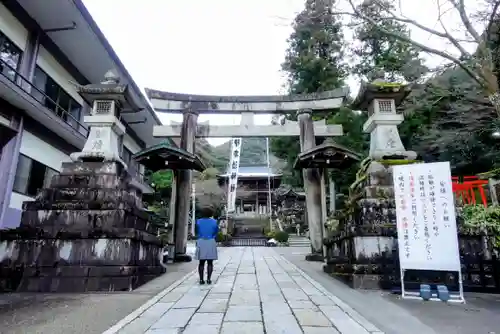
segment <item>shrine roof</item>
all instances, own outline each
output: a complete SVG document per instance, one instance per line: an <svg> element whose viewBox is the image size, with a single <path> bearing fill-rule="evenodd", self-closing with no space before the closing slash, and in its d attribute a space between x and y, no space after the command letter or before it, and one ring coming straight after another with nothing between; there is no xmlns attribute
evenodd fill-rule
<svg viewBox="0 0 500 334"><path fill-rule="evenodd" d="M370 83L363 82L357 96L351 106L352 109L364 111L368 110L369 104L375 99L394 99L396 107L401 104L406 97L411 93L411 86L409 85L398 83L385 82L381 80L375 80L374 82Z"/></svg>
<svg viewBox="0 0 500 334"><path fill-rule="evenodd" d="M206 166L203 162L197 155L190 153L185 150L173 146L168 142L162 142L162 143L152 146L133 155L132 158L136 161L144 165L145 167L154 172L159 170L168 169L176 170L177 169L186 169L195 170L200 172L206 169Z"/></svg>
<svg viewBox="0 0 500 334"><path fill-rule="evenodd" d="M356 153L339 144L329 142L317 146L304 152L300 153L295 161L293 168L295 169L314 168L329 168L344 169L349 167L355 163L361 160L361 157Z"/></svg>
<svg viewBox="0 0 500 334"><path fill-rule="evenodd" d="M281 189L277 189L275 192L277 197L281 198L284 197L290 197L301 198L305 198L305 192L303 191L295 190L292 188L283 188Z"/></svg>
<svg viewBox="0 0 500 334"><path fill-rule="evenodd" d="M283 174L275 173L270 167L264 166L240 166L238 173L238 177L247 178L260 178L275 177L279 177ZM229 177L230 173L229 168L226 173L217 176L223 178L225 177Z"/></svg>

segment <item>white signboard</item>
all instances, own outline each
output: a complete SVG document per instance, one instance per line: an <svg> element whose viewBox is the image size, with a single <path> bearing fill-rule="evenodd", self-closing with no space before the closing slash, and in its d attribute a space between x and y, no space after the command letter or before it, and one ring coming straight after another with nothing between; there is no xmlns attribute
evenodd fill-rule
<svg viewBox="0 0 500 334"><path fill-rule="evenodd" d="M236 195L240 157L241 153L241 138L233 138L231 144L231 152L229 168L228 188L227 199L227 212L231 213L235 211Z"/></svg>
<svg viewBox="0 0 500 334"><path fill-rule="evenodd" d="M460 262L457 231L454 196L452 190L450 166L449 162L434 163L394 166L393 173L396 207L400 265L402 269L413 269L447 271L460 271Z"/></svg>

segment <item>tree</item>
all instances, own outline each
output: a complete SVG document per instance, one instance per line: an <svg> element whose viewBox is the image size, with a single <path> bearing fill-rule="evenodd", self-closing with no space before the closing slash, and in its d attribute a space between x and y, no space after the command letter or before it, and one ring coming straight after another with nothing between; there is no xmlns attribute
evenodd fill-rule
<svg viewBox="0 0 500 334"><path fill-rule="evenodd" d="M158 190L166 189L171 187L173 178L172 170L160 170L153 173L152 174L150 178L150 182L153 187L154 188Z"/></svg>
<svg viewBox="0 0 500 334"><path fill-rule="evenodd" d="M460 68L477 83L494 107L498 117L500 117L500 105L499 78L497 73L498 55L496 51L498 31L498 8L500 4L500 0L486 0L474 1L474 8L487 8L487 10L468 14L465 0L437 0L436 11L438 15L437 22L438 28L425 26L416 20L402 14L402 9L397 10L387 4L395 4L386 0L365 0L361 1L347 0L348 11L335 11L334 14L349 16L367 23L383 35L409 44L427 53L441 57L449 62L449 64ZM454 53L446 48L435 48L413 39L403 32L388 30L384 24L389 21L396 21L410 25L442 40L444 45L452 45ZM456 32L446 23L444 17L452 13L460 20L462 31ZM372 17L362 10L367 5L376 9L380 16ZM482 33L476 31L476 25L482 25ZM469 51L471 43L475 48L474 52ZM477 20L480 15L483 20Z"/></svg>
<svg viewBox="0 0 500 334"><path fill-rule="evenodd" d="M195 183L196 202L198 206L203 207L209 206L215 208L222 206L226 197L224 190L219 185L217 179L208 179L206 180L200 180Z"/></svg>
<svg viewBox="0 0 500 334"><path fill-rule="evenodd" d="M199 178L201 180L207 180L216 179L217 174L219 174L219 172L217 168L215 168L211 167L206 169L202 172L200 173Z"/></svg>
<svg viewBox="0 0 500 334"><path fill-rule="evenodd" d="M334 141L339 144L348 148L362 156L367 156L369 145L369 136L363 132L362 128L364 123L367 119L367 115L364 113L355 112L348 108L343 107L332 117L328 119L327 123L343 125L344 136L334 138ZM336 182L336 190L344 194L348 194L348 189L355 179L357 170L357 166L352 167L344 170L332 169L330 173L331 178Z"/></svg>
<svg viewBox="0 0 500 334"><path fill-rule="evenodd" d="M352 51L355 56L355 64L352 69L353 73L357 74L363 79L374 80L373 76L383 72L384 78L390 81L402 81L413 82L419 79L428 71L419 55L420 51L411 44L407 42L382 33L370 23L365 21L356 22L356 27L354 31L354 37L357 43L353 43ZM380 6L373 5L373 2L366 2L361 5L359 10L364 15L371 18L386 31L397 33L408 38L411 36L407 25L396 20L387 20L382 17L380 11ZM395 9L391 2L384 1L386 8Z"/></svg>
<svg viewBox="0 0 500 334"><path fill-rule="evenodd" d="M223 186L220 186L217 179L208 179L206 180L198 180L195 184L196 202L198 207L204 207L208 206L214 208L217 212L224 205L227 198L227 188ZM237 198L247 198L250 196L255 196L255 194L248 190L244 188L238 187L236 195L237 195Z"/></svg>
<svg viewBox="0 0 500 334"><path fill-rule="evenodd" d="M287 85L290 93L295 94L311 93L331 90L343 86L346 73L346 65L344 61L344 41L341 24L331 13L334 4L327 0L307 0L303 11L296 16L293 25L293 31L288 40L289 45L282 68L287 77ZM287 167L283 170L285 182L295 186L302 185L302 174L292 170L293 163L300 151L299 143L297 138L283 137L271 139L271 150L277 157L287 161ZM286 115L288 119L296 120L295 115Z"/></svg>

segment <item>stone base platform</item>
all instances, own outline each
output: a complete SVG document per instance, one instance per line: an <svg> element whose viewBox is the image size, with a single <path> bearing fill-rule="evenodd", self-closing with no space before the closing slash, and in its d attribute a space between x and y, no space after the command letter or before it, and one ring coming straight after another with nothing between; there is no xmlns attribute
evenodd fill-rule
<svg viewBox="0 0 500 334"><path fill-rule="evenodd" d="M77 292L116 291L131 291L153 279L166 271L163 267L115 266L61 266L56 268L44 267L32 267L24 268L23 277L16 291L23 292L57 292L62 293L69 292L73 293Z"/></svg>
<svg viewBox="0 0 500 334"><path fill-rule="evenodd" d="M94 239L76 239L68 240L39 238L26 240L5 240L7 236L3 235L0 244L0 292L79 292L102 291L129 291L134 289L162 274L166 271L160 262L160 253L162 248L160 244L147 242L143 240L102 238Z"/></svg>
<svg viewBox="0 0 500 334"><path fill-rule="evenodd" d="M353 274L341 273L329 272L328 265L323 266L323 271L333 277L341 281L350 287L354 289L375 290L389 290L393 287L392 283L388 282L384 275L370 274Z"/></svg>
<svg viewBox="0 0 500 334"><path fill-rule="evenodd" d="M305 257L306 261L317 262L324 262L324 258L322 254L314 253L310 253L312 254L307 254Z"/></svg>
<svg viewBox="0 0 500 334"><path fill-rule="evenodd" d="M0 286L5 290L24 292L75 292L98 291L129 291L166 272L160 261L162 244L157 237L158 230L153 223L150 214L143 209L140 190L132 185L132 177L121 162L113 161L99 162L95 161L63 163L61 173L53 177L49 187L41 190L34 201L24 202L20 228L0 232Z"/></svg>
<svg viewBox="0 0 500 334"><path fill-rule="evenodd" d="M190 262L192 261L192 257L190 255L186 254L176 254L174 258L174 262L182 263L183 262Z"/></svg>

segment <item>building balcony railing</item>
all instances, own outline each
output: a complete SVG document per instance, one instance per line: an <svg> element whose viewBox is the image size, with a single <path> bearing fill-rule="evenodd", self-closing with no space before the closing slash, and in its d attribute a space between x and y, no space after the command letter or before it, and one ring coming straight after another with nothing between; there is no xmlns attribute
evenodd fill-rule
<svg viewBox="0 0 500 334"><path fill-rule="evenodd" d="M37 87L29 80L22 75L14 68L0 58L0 74L25 92L43 107L52 111L53 114L65 121L68 125L86 137L88 137L89 133L88 127L82 123L66 110L53 100L43 91ZM45 106L48 101L54 108L58 112L54 112L52 109Z"/></svg>

